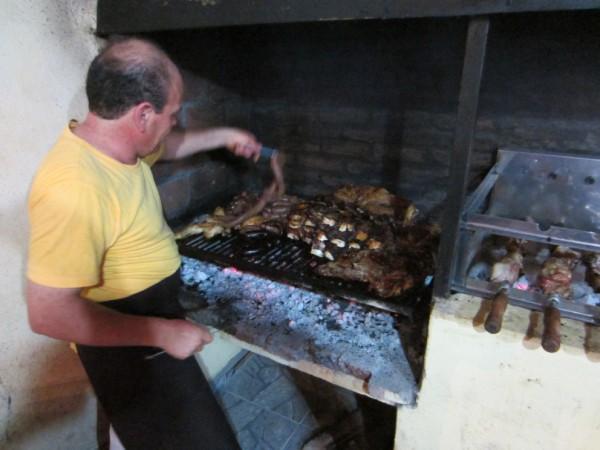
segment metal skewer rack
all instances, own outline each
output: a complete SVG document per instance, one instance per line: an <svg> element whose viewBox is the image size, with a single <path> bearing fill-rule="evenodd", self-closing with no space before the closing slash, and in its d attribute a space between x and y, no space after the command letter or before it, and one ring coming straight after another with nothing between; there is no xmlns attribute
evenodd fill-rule
<svg viewBox="0 0 600 450"><path fill-rule="evenodd" d="M490 235L495 235L527 240L552 245L562 245L579 251L600 253L600 157L567 154L517 149L499 149L496 162L479 186L467 200L460 220L455 270L451 277L451 290L489 298L495 296L499 288L495 283L468 276L468 271L484 239ZM562 316L596 325L600 325L600 307L565 300L555 304L552 299L539 292L518 290L510 287L507 291L510 304L534 310L542 310L551 303L560 311Z"/></svg>

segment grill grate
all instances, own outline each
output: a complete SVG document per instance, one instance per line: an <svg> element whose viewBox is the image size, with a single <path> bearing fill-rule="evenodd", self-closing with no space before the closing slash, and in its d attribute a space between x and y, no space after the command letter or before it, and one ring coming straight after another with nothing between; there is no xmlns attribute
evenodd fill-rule
<svg viewBox="0 0 600 450"><path fill-rule="evenodd" d="M279 282L281 282L348 301L354 301L379 309L401 314L411 319L415 303L419 298L421 291L415 289L399 297L383 300L372 295L364 283L354 282L322 277L314 273L312 269L319 264L319 260L311 254L305 244L265 233L255 237L248 237L237 232L228 236L217 236L208 240L201 234L178 241L180 253L184 256L214 263L224 267L231 267Z"/></svg>

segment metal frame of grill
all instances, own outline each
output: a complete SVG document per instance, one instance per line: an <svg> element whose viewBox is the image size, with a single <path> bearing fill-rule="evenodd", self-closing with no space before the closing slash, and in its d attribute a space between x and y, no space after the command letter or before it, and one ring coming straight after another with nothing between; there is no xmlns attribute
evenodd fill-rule
<svg viewBox="0 0 600 450"><path fill-rule="evenodd" d="M567 246L576 250L600 252L600 198L594 181L600 179L600 156L583 156L536 150L514 149L498 149L498 160L478 187L469 198L461 218L455 269L451 274L451 286L453 290L488 298L496 295L500 287L491 282L468 277L467 271L483 239L490 234L528 240L546 244ZM533 310L542 310L551 304L559 310L562 316L600 326L600 307L576 303L565 300L555 304L551 297L538 292L524 291L511 288L506 290L511 304ZM559 221L560 216L565 224L544 226L540 223L508 216L524 216L529 209L532 220L541 214ZM519 196L510 195L513 191L507 192L506 185L512 185ZM537 214L531 211L537 205ZM560 207L552 207L555 201Z"/></svg>
<svg viewBox="0 0 600 450"><path fill-rule="evenodd" d="M376 297L368 291L366 284L319 276L311 271L319 262L309 251L308 247L303 243L272 235L261 238L249 239L239 232L234 232L226 237L221 235L208 239L202 235L195 235L179 241L179 251L184 256L214 263L223 267L231 267L278 282L284 283L322 294L345 301L360 303L374 308L396 313L412 320L415 305L420 299L431 295L429 287L425 286L416 287L399 296L384 300Z"/></svg>

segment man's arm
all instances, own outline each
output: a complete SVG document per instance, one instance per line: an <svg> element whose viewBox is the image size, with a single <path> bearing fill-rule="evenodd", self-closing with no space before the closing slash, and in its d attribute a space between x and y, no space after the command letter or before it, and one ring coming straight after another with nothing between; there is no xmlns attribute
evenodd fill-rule
<svg viewBox="0 0 600 450"><path fill-rule="evenodd" d="M174 130L165 138L165 149L161 158L164 160L171 160L180 159L195 153L210 150L221 147L225 147L238 156L255 159L260 155L261 144L257 142L253 135L245 131L234 128L221 127L204 130Z"/></svg>
<svg viewBox="0 0 600 450"><path fill-rule="evenodd" d="M26 294L30 327L34 332L58 339L94 346L149 346L161 348L175 358L183 359L202 349L204 345L212 341L212 337L206 328L192 324L184 320L137 316L119 313L96 303L84 299L79 296L80 289L51 288L28 281Z"/></svg>

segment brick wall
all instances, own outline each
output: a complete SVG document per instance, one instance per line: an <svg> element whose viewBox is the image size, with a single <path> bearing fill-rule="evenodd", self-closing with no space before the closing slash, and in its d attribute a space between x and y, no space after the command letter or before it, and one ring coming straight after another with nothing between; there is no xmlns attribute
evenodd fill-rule
<svg viewBox="0 0 600 450"><path fill-rule="evenodd" d="M448 166L452 144L466 25L464 18L426 21L395 21L281 25L194 31L161 35L166 48L188 72L187 123L196 126L228 124L252 130L264 144L282 149L287 155L286 177L289 192L308 196L333 190L342 183L378 184L413 200L426 214L439 215L447 189ZM577 152L600 152L600 133L597 120L600 114L600 72L598 14L558 14L495 17L492 21L471 172L472 188L493 163L497 148L510 146ZM214 175L220 182L209 176L210 164L201 169L185 169L190 176L204 178L221 193L259 185L266 169L240 165L232 170L230 161L224 161ZM197 189L207 183L189 180L187 189ZM200 205L205 194L188 193Z"/></svg>

